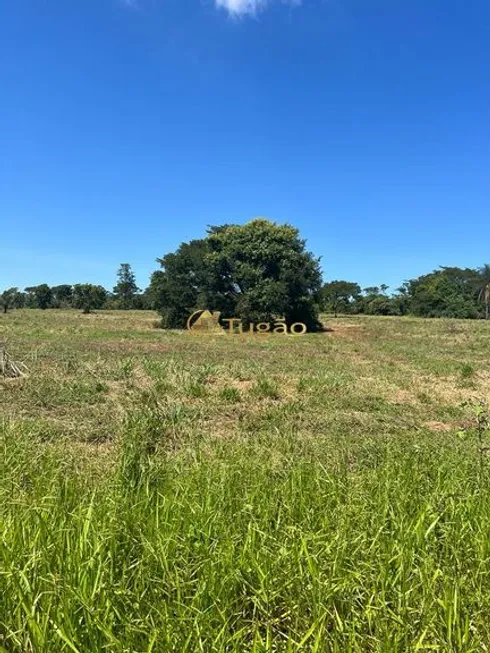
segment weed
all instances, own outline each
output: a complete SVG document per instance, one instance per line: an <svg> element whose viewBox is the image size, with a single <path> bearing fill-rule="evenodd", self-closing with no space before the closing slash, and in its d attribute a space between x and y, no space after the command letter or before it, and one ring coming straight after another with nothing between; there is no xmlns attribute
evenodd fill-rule
<svg viewBox="0 0 490 653"><path fill-rule="evenodd" d="M201 398L205 397L208 393L206 386L202 383L196 380L197 381L192 381L187 384L186 389L186 393L188 397L195 398Z"/></svg>
<svg viewBox="0 0 490 653"><path fill-rule="evenodd" d="M469 408L472 418L472 423L459 431L460 439L473 441L476 443L476 447L479 463L478 469L480 483L483 476L486 454L490 451L490 447L487 444L487 436L490 431L490 415L488 406L485 400L469 400L463 404L463 408Z"/></svg>
<svg viewBox="0 0 490 653"><path fill-rule="evenodd" d="M251 393L255 396L259 398L267 398L276 400L279 399L280 395L276 382L270 380L264 377L260 377L256 382L256 383L251 390Z"/></svg>
<svg viewBox="0 0 490 653"><path fill-rule="evenodd" d="M120 378L125 379L129 379L132 377L134 370L134 360L131 358L126 358L122 360L121 359L119 372L120 374Z"/></svg>
<svg viewBox="0 0 490 653"><path fill-rule="evenodd" d="M467 379L472 378L475 372L474 368L472 365L465 363L461 368L461 378L463 379Z"/></svg>
<svg viewBox="0 0 490 653"><path fill-rule="evenodd" d="M226 402L235 403L239 402L241 399L240 393L238 389L233 387L225 387L220 392L220 398Z"/></svg>

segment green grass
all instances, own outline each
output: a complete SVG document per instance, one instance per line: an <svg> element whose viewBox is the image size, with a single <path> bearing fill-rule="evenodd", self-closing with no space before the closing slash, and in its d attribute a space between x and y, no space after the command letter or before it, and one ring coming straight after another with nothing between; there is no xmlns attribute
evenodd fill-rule
<svg viewBox="0 0 490 653"><path fill-rule="evenodd" d="M166 333L153 329L154 315L130 312L84 316L68 311L20 311L0 319L0 339L7 334L11 353L30 367L28 378L0 383L0 652L122 652L394 652L417 651L478 652L490 649L490 465L475 427L486 420L464 401L489 398L490 325L478 322L361 318L331 320L332 333L294 338L279 336L267 339L197 338L176 332Z"/></svg>

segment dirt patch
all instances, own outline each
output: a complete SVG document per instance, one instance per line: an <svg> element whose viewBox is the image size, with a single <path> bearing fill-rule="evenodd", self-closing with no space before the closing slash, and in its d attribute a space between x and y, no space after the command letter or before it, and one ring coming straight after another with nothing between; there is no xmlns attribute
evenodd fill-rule
<svg viewBox="0 0 490 653"><path fill-rule="evenodd" d="M454 430L454 426L450 424L445 423L437 421L430 420L423 423L423 426L434 432L448 432Z"/></svg>
<svg viewBox="0 0 490 653"><path fill-rule="evenodd" d="M398 388L388 395L388 400L396 404L410 404L412 405L420 403L414 396L412 392L399 388Z"/></svg>
<svg viewBox="0 0 490 653"><path fill-rule="evenodd" d="M358 325L330 324L329 327L329 334L334 337L350 337L357 338L366 332L364 328Z"/></svg>

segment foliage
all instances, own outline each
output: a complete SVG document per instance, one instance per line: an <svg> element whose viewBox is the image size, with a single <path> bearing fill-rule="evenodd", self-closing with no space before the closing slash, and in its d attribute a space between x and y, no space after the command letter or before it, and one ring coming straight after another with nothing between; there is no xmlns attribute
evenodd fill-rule
<svg viewBox="0 0 490 653"><path fill-rule="evenodd" d="M209 250L208 243L204 240L195 240L181 244L175 253L168 254L158 261L163 269L154 272L151 278L148 294L152 308L159 311L162 316L162 327L167 328L182 328L185 324L188 317L196 308L207 307L207 300L206 291L212 284L211 274L212 270L208 262ZM210 308L215 308L216 304Z"/></svg>
<svg viewBox="0 0 490 653"><path fill-rule="evenodd" d="M17 287L13 287L3 291L0 295L0 308L5 313L12 308L18 308L20 300L19 297L20 294Z"/></svg>
<svg viewBox="0 0 490 653"><path fill-rule="evenodd" d="M479 278L477 282L478 295L478 299L484 303L485 307L485 318L490 320L490 264L486 264L478 269Z"/></svg>
<svg viewBox="0 0 490 653"><path fill-rule="evenodd" d="M321 304L322 310L334 313L336 318L339 312L347 314L352 312L359 298L361 291L359 284L341 280L335 280L323 285L321 292Z"/></svg>
<svg viewBox="0 0 490 653"><path fill-rule="evenodd" d="M444 267L431 273L405 283L406 293L410 301L410 312L415 315L423 317L439 317L472 318L478 317L480 312L478 306L477 294L475 290L478 282L478 272L469 268Z"/></svg>
<svg viewBox="0 0 490 653"><path fill-rule="evenodd" d="M336 313L336 307L339 312L348 313L360 313L370 315L413 315L423 317L482 318L481 304L485 306L485 316L490 318L490 264L478 269L451 267L443 267L428 274L407 281L392 295L387 294L388 286L384 285L365 287L362 292L349 297L341 294L343 282L332 282L324 285L325 310Z"/></svg>
<svg viewBox="0 0 490 653"><path fill-rule="evenodd" d="M72 306L73 300L73 287L67 284L64 284L52 287L52 308L68 308Z"/></svg>
<svg viewBox="0 0 490 653"><path fill-rule="evenodd" d="M107 292L101 285L87 284L76 284L73 288L73 304L75 308L80 308L85 313L90 313L93 309L102 309L107 297Z"/></svg>
<svg viewBox="0 0 490 653"><path fill-rule="evenodd" d="M342 280L333 280L322 285L318 261L308 252L296 229L288 225L279 225L260 218L242 226L226 225L209 228L205 238L184 243L175 251L158 260L161 268L152 274L149 287L143 292L139 291L130 264L121 264L113 296L104 289L104 301L101 305L102 287L88 303L91 308L158 310L162 317L161 325L170 328L182 328L192 311L204 307L221 312L223 317L239 317L245 325L284 317L289 325L296 321L305 322L311 332L319 328L318 309L335 314L357 314L391 316L410 315L433 318L490 318L490 263L477 268L443 267L405 282L396 292L389 294L387 285L369 286L361 290L358 283ZM0 309L5 312L14 308L81 308L84 302L71 284L62 284L52 287L46 284L26 287L24 292L9 287L0 294Z"/></svg>
<svg viewBox="0 0 490 653"><path fill-rule="evenodd" d="M16 288L5 289L0 296L0 306L5 312L12 308L52 309L65 308L79 308L91 310L95 308L120 309L147 309L151 308L147 291L141 294L135 282L133 273L129 264L121 264L118 274L119 281L115 288L116 293L114 297L100 285L82 284L62 284L51 287L47 284L26 287L23 293Z"/></svg>
<svg viewBox="0 0 490 653"><path fill-rule="evenodd" d="M135 308L136 301L136 297L140 289L138 287L136 283L135 276L129 263L122 263L117 273L118 281L113 291L118 307L122 309L127 310Z"/></svg>
<svg viewBox="0 0 490 653"><path fill-rule="evenodd" d="M357 304L359 313L375 315L398 315L398 307L393 297L389 297L386 293L388 287L383 283L380 287L374 286L363 289L363 294L358 299Z"/></svg>
<svg viewBox="0 0 490 653"><path fill-rule="evenodd" d="M154 300L154 305L162 314L164 326L183 327L189 314L198 308L222 311L222 317L238 317L246 325L251 322L269 322L278 317L284 318L287 324L303 321L311 331L319 328L316 302L320 288L321 280L318 261L305 248L305 242L299 238L298 230L288 225L279 225L264 219L256 219L242 226L226 225L209 229L207 238L182 244L175 253L167 255L160 260L163 269L154 274L150 286L150 292Z"/></svg>
<svg viewBox="0 0 490 653"><path fill-rule="evenodd" d="M45 310L51 306L53 296L51 288L46 284L42 284L37 286L27 287L25 290L27 294L27 303L29 307Z"/></svg>

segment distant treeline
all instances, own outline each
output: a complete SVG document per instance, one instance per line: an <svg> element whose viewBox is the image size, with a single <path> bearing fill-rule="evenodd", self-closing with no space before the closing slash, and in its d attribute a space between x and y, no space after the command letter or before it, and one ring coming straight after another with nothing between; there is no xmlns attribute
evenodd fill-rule
<svg viewBox="0 0 490 653"><path fill-rule="evenodd" d="M178 326L194 308L215 307L215 297L210 293L203 293L204 282L196 285L196 255L189 256L189 251L201 248L201 241L194 241L189 245L183 245L177 254L171 254L161 261L165 272L156 271L153 275L149 286L144 292L138 288L130 264L122 263L117 273L117 283L111 292L99 285L89 284L64 284L51 287L46 284L28 287L22 291L17 288L10 288L0 293L0 306L4 313L10 310L24 308L47 309L72 308L81 310L86 313L99 309L147 310L151 309L159 311L168 322L168 311L183 313L181 321L175 320L168 326ZM309 294L318 311L334 314L399 315L410 315L426 317L468 318L473 319L490 317L490 264L477 269L453 267L442 267L428 274L407 281L394 292L388 293L389 287L384 285L362 288L358 283L342 280L319 283ZM184 254L192 263L184 275L183 262ZM279 313L271 307L270 314Z"/></svg>
<svg viewBox="0 0 490 653"><path fill-rule="evenodd" d="M18 308L49 309L72 308L79 309L86 313L96 310L105 309L131 310L152 308L146 292L141 292L136 283L134 274L129 264L122 263L117 273L118 280L112 292L99 285L85 283L72 285L64 284L53 286L42 284L35 286L27 287L22 291L17 288L10 288L0 293L0 305L4 312Z"/></svg>
<svg viewBox="0 0 490 653"><path fill-rule="evenodd" d="M321 292L321 306L323 310L334 314L411 315L423 317L478 318L489 318L490 296L490 265L486 264L479 269L452 267L443 267L428 274L407 281L393 293L389 294L387 286L361 288L358 283L339 280L329 282L323 285Z"/></svg>

